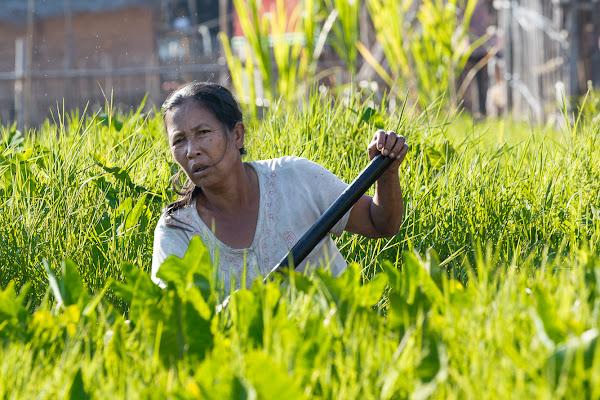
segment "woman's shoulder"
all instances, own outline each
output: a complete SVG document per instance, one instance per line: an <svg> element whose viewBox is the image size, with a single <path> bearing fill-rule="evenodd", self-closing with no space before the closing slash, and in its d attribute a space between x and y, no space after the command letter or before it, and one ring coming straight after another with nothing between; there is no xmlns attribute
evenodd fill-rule
<svg viewBox="0 0 600 400"><path fill-rule="evenodd" d="M181 229L188 231L196 231L198 222L195 213L197 214L194 205L187 205L171 211L168 207L164 209L161 216L158 221L156 229L161 230L170 228Z"/></svg>
<svg viewBox="0 0 600 400"><path fill-rule="evenodd" d="M277 158L260 160L249 162L253 165L264 171L277 172L290 172L294 173L299 172L304 172L325 169L317 163L302 157L292 156L284 156Z"/></svg>

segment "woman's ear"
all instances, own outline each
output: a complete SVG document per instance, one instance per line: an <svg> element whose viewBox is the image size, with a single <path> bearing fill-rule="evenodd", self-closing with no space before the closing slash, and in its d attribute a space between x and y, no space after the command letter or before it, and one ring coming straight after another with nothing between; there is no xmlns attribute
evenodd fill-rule
<svg viewBox="0 0 600 400"><path fill-rule="evenodd" d="M241 122L237 122L233 130L235 137L235 139L236 149L240 149L244 147L245 131L245 127L243 123Z"/></svg>

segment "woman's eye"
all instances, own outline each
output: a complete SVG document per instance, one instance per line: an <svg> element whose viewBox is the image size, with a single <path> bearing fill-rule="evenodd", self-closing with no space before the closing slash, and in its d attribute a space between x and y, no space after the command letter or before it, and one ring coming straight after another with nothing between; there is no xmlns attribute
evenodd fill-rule
<svg viewBox="0 0 600 400"><path fill-rule="evenodd" d="M183 138L181 137L177 138L176 138L173 143L175 145L176 145L183 142Z"/></svg>

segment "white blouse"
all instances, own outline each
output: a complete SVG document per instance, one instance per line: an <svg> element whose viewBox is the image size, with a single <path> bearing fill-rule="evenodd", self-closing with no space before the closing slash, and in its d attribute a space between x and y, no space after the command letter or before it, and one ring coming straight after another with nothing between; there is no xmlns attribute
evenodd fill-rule
<svg viewBox="0 0 600 400"><path fill-rule="evenodd" d="M225 290L229 291L231 280L234 278L238 289L244 266L244 255L246 260L248 287L256 277L266 275L287 253L302 236L348 186L328 170L313 162L303 158L286 156L282 158L247 162L257 173L260 189L260 202L257 225L253 241L249 248L241 249L233 248L221 242L204 223L198 214L194 204L182 208L168 215L163 213L155 229L152 269L152 280L163 287L165 285L156 275L162 263L169 255L184 256L191 238L196 235L200 235L204 244L208 247L213 263L218 250L218 273ZM307 267L319 266L331 269L334 276L339 275L347 266L345 261L329 235L327 235L295 270L305 271ZM348 221L349 211L334 227L330 233L340 237Z"/></svg>

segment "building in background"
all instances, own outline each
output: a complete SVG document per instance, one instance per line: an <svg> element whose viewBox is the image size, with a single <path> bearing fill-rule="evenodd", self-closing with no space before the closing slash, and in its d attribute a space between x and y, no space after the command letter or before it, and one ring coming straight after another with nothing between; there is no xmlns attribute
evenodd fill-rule
<svg viewBox="0 0 600 400"><path fill-rule="evenodd" d="M112 95L120 108L136 107L148 93L150 104L159 104L172 89L183 82L196 79L218 81L226 76L226 67L219 61L217 35L219 30L231 31L230 5L228 1L216 0L4 0L0 4L0 123L18 120L20 125L34 126L52 115L50 110L82 108L89 102L95 112Z"/></svg>
<svg viewBox="0 0 600 400"><path fill-rule="evenodd" d="M149 96L148 105L160 105L168 93L185 81L204 80L228 84L228 73L217 36L221 30L233 38L232 45L243 42L243 34L231 0L1 0L0 8L0 124L18 121L19 126L35 126L51 116L51 110L82 108L89 102L91 111L97 111L112 94L119 108L137 107L145 96ZM517 110L540 121L556 109L556 95L576 96L586 93L588 80L600 86L600 0L479 0L479 7L489 12L490 22L482 24L481 15L472 23L483 31L488 25L497 26L496 32L502 49L488 65L490 85L480 81L483 74L475 75L464 96L465 104L472 104L470 111L501 110ZM376 47L367 8L362 6L360 29L361 41L369 47ZM376 75L359 60L358 82L376 79ZM319 59L319 67L333 70L330 56L335 52L326 50L327 56ZM275 6L276 0L262 0L262 11L269 13ZM303 0L286 0L288 11ZM417 10L421 2L414 0L412 9ZM476 57L472 59L473 68L480 64ZM472 41L480 34L474 32Z"/></svg>

